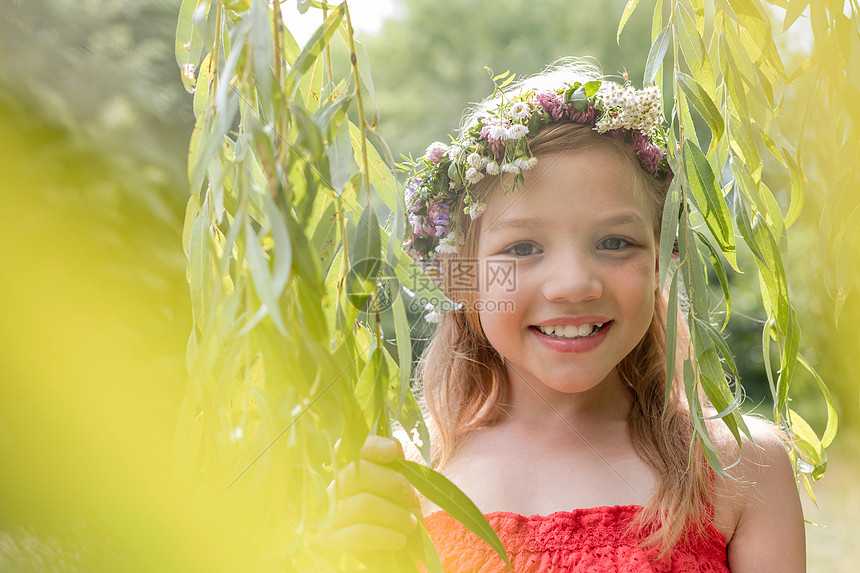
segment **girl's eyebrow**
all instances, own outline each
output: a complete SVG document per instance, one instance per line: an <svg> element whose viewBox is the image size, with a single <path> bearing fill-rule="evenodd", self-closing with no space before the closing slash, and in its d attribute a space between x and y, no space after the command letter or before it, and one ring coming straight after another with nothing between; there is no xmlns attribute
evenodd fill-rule
<svg viewBox="0 0 860 573"><path fill-rule="evenodd" d="M612 216L599 221L600 224L609 225L622 225L631 224L643 226L647 226L646 222L639 214L632 212L628 213L624 213Z"/></svg>
<svg viewBox="0 0 860 573"><path fill-rule="evenodd" d="M498 220L487 228L487 233L513 229L520 229L533 230L541 228L546 228L551 225L546 219L538 218L516 218L518 219ZM616 226L629 224L647 227L646 221L638 214L633 212L614 215L598 221L600 225Z"/></svg>
<svg viewBox="0 0 860 573"><path fill-rule="evenodd" d="M488 234L489 232L500 231L510 229L520 229L533 230L539 228L545 228L550 225L547 220L540 218L517 218L519 219L497 220L487 229Z"/></svg>

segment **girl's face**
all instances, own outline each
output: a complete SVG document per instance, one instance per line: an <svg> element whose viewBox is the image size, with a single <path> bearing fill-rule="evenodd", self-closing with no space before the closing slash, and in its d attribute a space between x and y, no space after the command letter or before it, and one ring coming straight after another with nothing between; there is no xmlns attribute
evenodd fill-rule
<svg viewBox="0 0 860 573"><path fill-rule="evenodd" d="M525 183L504 195L497 187L486 200L477 252L481 280L477 305L481 323L488 340L508 364L509 381L516 384L520 375L531 385L540 384L560 392L568 393L588 391L609 377L617 377L616 366L642 339L651 322L658 279L654 227L655 216L642 190L637 190L635 167L609 147L602 146L540 157L536 167L524 173Z"/></svg>

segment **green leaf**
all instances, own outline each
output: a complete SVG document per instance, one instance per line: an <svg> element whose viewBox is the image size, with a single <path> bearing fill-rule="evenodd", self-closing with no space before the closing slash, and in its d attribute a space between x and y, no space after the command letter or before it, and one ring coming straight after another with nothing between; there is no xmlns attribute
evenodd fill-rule
<svg viewBox="0 0 860 573"><path fill-rule="evenodd" d="M800 166L799 155L797 161L785 150L784 156L789 167L791 196L789 208L788 212L785 218L785 225L787 229L797 220L803 208L804 202L804 176Z"/></svg>
<svg viewBox="0 0 860 573"><path fill-rule="evenodd" d="M328 44L340 24L344 14L345 8L344 4L340 4L337 8L332 11L321 26L317 29L308 41L284 81L284 90L292 96L296 79L302 76L315 65L319 56Z"/></svg>
<svg viewBox="0 0 860 573"><path fill-rule="evenodd" d="M329 159L331 179L328 183L337 196L343 196L348 183L359 173L359 167L354 157L354 153L349 134L349 128L347 124L342 124L338 129L331 144L326 149L326 155Z"/></svg>
<svg viewBox="0 0 860 573"><path fill-rule="evenodd" d="M721 453L719 449L714 445L704 424L701 403L699 398L698 383L692 367L692 363L689 359L685 359L683 369L685 390L688 403L690 406L691 418L696 436L702 444L703 448L703 452L711 468L720 475L728 475L721 465L720 461Z"/></svg>
<svg viewBox="0 0 860 573"><path fill-rule="evenodd" d="M210 85L212 77L212 54L208 53L201 64L194 92L193 103L193 109L195 118L199 118L209 104L212 91Z"/></svg>
<svg viewBox="0 0 860 573"><path fill-rule="evenodd" d="M411 539L417 537L417 544L421 547L410 547L410 552L415 558L420 560L427 568L429 573L445 573L437 551L423 524L419 523L419 527L410 536Z"/></svg>
<svg viewBox="0 0 860 573"><path fill-rule="evenodd" d="M209 238L209 221L205 214L210 206L207 199L196 213L189 237L188 258L188 268L192 313L195 325L203 332L211 308L212 271L213 255Z"/></svg>
<svg viewBox="0 0 860 573"><path fill-rule="evenodd" d="M446 302L453 304L426 274L422 268L418 266L410 256L401 250L398 254L398 264L395 271L400 284L416 294L420 298L430 301Z"/></svg>
<svg viewBox="0 0 860 573"><path fill-rule="evenodd" d="M267 0L251 0L251 7L248 20L251 25L249 43L250 55L253 66L255 81L255 89L263 115L268 120L273 120L272 99L272 85L274 81L272 66L274 59L274 44L272 36L272 25L270 20Z"/></svg>
<svg viewBox="0 0 860 573"><path fill-rule="evenodd" d="M360 279L367 279L374 278L381 268L381 232L378 219L372 205L367 205L356 223L355 233L350 239L348 252L351 269Z"/></svg>
<svg viewBox="0 0 860 573"><path fill-rule="evenodd" d="M764 221L761 215L754 213L752 221L752 235L758 247L758 252L753 251L762 263L759 267L760 273L767 287L769 301L775 310L779 332L784 334L788 331L790 310L788 292L784 268L779 250L770 228Z"/></svg>
<svg viewBox="0 0 860 573"><path fill-rule="evenodd" d="M710 253L710 262L716 273L721 286L726 303L726 315L720 331L724 331L729 321L731 314L731 307L732 307L730 290L726 273L721 260L718 255L717 252L704 235L696 231L698 238L708 249Z"/></svg>
<svg viewBox="0 0 860 573"><path fill-rule="evenodd" d="M812 466L811 470L821 465L825 458L822 444L815 432L803 418L793 409L788 409L788 415L793 441L793 446L799 450L803 455L803 461ZM812 471L806 471L803 473L812 473Z"/></svg>
<svg viewBox="0 0 860 573"><path fill-rule="evenodd" d="M677 269L672 274L672 278L669 293L667 311L666 334L666 351L667 355L666 364L666 377L664 403L663 412L667 411L672 386L674 378L676 361L678 320L677 319L678 308L677 291L677 278L678 274Z"/></svg>
<svg viewBox="0 0 860 573"><path fill-rule="evenodd" d="M666 279L673 255L673 249L677 237L679 220L679 213L684 195L680 177L674 177L670 184L664 204L661 225L659 261L660 271L659 283L661 290L665 285Z"/></svg>
<svg viewBox="0 0 860 573"><path fill-rule="evenodd" d="M440 507L493 548L506 564L510 567L511 565L504 548L495 531L487 521L485 517L468 497L443 475L417 463L404 460L395 460L390 466L400 472L428 499Z"/></svg>
<svg viewBox="0 0 860 573"><path fill-rule="evenodd" d="M708 125L712 133L710 148L713 149L724 133L724 124L722 116L709 96L693 78L679 71L677 76L680 88ZM709 150L708 155L712 152Z"/></svg>
<svg viewBox="0 0 860 573"><path fill-rule="evenodd" d="M758 0L729 0L743 26L752 39L755 47L760 50L765 57L765 62L783 79L787 78L780 59L778 50L774 42L774 35L770 27L768 16L764 11Z"/></svg>
<svg viewBox="0 0 860 573"><path fill-rule="evenodd" d="M656 39L663 27L663 13L662 4L663 0L657 0L652 14L651 25L651 31L650 38L652 42Z"/></svg>
<svg viewBox="0 0 860 573"><path fill-rule="evenodd" d="M683 144L683 159L687 181L708 226L726 258L733 267L738 270L736 259L734 237L729 211L709 164L701 150L691 140L686 139Z"/></svg>
<svg viewBox="0 0 860 573"><path fill-rule="evenodd" d="M827 418L825 430L821 439L822 447L825 448L829 447L836 435L838 424L838 417L831 394L821 377L802 355L798 354L798 360L812 375L816 381L825 399L827 414Z"/></svg>
<svg viewBox="0 0 860 573"><path fill-rule="evenodd" d="M499 86L500 89L505 87L512 83L515 79L516 78L516 74L511 74L508 78L503 81Z"/></svg>
<svg viewBox="0 0 860 573"><path fill-rule="evenodd" d="M676 32L682 53L694 78L707 95L707 99L713 99L716 88L713 67L693 18L682 4L679 4L676 14L677 23Z"/></svg>
<svg viewBox="0 0 860 573"><path fill-rule="evenodd" d="M654 82L668 48L670 38L669 34L671 25L667 25L661 32L652 45L646 60L643 83L643 87L654 84Z"/></svg>
<svg viewBox="0 0 860 573"><path fill-rule="evenodd" d="M585 83L582 87L585 94L587 98L591 98L595 96L599 90L602 84L601 80L593 80Z"/></svg>
<svg viewBox="0 0 860 573"><path fill-rule="evenodd" d="M623 29L627 21L632 14L638 4L638 0L628 0L628 1L625 7L618 27L616 40L618 45L620 46L620 37Z"/></svg>
<svg viewBox="0 0 860 573"><path fill-rule="evenodd" d="M282 334L286 334L286 329L278 302L278 295L270 273L269 266L262 248L260 238L253 229L250 223L245 224L245 253L249 266L251 275L255 289L261 301L265 307L265 314L271 317L275 325Z"/></svg>
<svg viewBox="0 0 860 573"><path fill-rule="evenodd" d="M775 319L769 318L765 323L762 330L762 346L763 358L766 375L771 393L771 396L776 396L776 385L773 370L770 347L771 342L775 328Z"/></svg>
<svg viewBox="0 0 860 573"><path fill-rule="evenodd" d="M783 26L783 32L787 31L810 3L810 0L791 0L786 10Z"/></svg>
<svg viewBox="0 0 860 573"><path fill-rule="evenodd" d="M298 135L296 143L299 147L305 149L310 155L310 161L318 160L325 152L322 135L319 128L304 108L300 105L294 104L291 108L292 116L295 120L298 131Z"/></svg>
<svg viewBox="0 0 860 573"><path fill-rule="evenodd" d="M410 391L410 385L412 377L412 348L410 330L404 302L400 292L392 293L394 299L391 309L395 330L398 360L401 389L399 404L395 411L400 412ZM400 291L400 284L396 282L398 291Z"/></svg>
<svg viewBox="0 0 860 573"><path fill-rule="evenodd" d="M200 20L205 17L205 10L207 3L203 0L182 0L177 23L175 50L175 56L177 64L183 72L181 76L184 87L190 93L194 93L196 82L193 75L200 58L203 47L203 39L200 28ZM203 14L198 14L198 4L200 9L204 10ZM185 72L191 70L191 75Z"/></svg>
<svg viewBox="0 0 860 573"><path fill-rule="evenodd" d="M370 183L389 210L394 211L398 200L397 183L393 172L372 145L367 145ZM350 122L350 134L352 141L352 146L355 151L356 161L361 162L361 133L359 127Z"/></svg>

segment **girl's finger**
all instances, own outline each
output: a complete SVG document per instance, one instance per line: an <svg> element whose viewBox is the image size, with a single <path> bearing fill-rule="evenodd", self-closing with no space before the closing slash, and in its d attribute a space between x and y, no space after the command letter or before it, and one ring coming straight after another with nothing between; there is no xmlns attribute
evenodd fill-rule
<svg viewBox="0 0 860 573"><path fill-rule="evenodd" d="M371 524L385 527L406 534L414 530L417 526L417 518L411 511L386 499L370 493L363 492L350 497L338 503L337 516L333 525L334 529L340 529L357 524Z"/></svg>
<svg viewBox="0 0 860 573"><path fill-rule="evenodd" d="M400 442L395 439L372 435L368 435L362 448L359 454L361 458L380 464L386 464L390 463L396 459L405 459Z"/></svg>
<svg viewBox="0 0 860 573"><path fill-rule="evenodd" d="M336 488L337 498L342 500L361 492L373 493L404 507L420 504L416 491L402 474L388 467L364 460L359 460L358 462L347 466L338 475Z"/></svg>
<svg viewBox="0 0 860 573"><path fill-rule="evenodd" d="M353 553L359 553L371 551L396 551L402 549L406 546L407 536L401 533L385 527L371 524L356 524L332 532L328 537L332 548Z"/></svg>

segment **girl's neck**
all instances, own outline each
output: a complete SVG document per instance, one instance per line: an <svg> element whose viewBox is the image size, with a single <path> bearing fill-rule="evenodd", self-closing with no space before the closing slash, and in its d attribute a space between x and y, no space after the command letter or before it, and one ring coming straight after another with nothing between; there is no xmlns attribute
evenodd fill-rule
<svg viewBox="0 0 860 573"><path fill-rule="evenodd" d="M549 434L559 431L570 431L570 425L580 432L580 428L603 429L618 425L625 426L632 403L631 394L615 370L600 383L587 391L572 393L559 392L536 382L526 380L508 365L509 401L506 408L507 414L504 424L530 433Z"/></svg>

